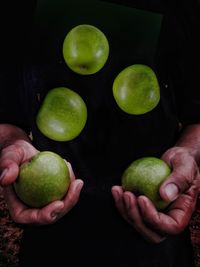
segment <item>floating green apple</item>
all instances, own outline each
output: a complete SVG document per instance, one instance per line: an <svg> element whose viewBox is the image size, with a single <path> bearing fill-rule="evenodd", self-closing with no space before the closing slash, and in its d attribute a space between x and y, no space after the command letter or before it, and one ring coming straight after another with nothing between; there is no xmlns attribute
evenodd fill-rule
<svg viewBox="0 0 200 267"><path fill-rule="evenodd" d="M113 94L117 104L123 111L129 114L135 115L144 114L150 111L156 107L159 102L160 98L160 89L158 81L155 72L149 66L141 64L135 64L126 68L119 73L115 79L113 85Z"/></svg>
<svg viewBox="0 0 200 267"><path fill-rule="evenodd" d="M64 59L69 68L73 71L79 74L86 75L93 74L99 71L103 67L106 62L108 58L109 52L109 44L107 39L103 32L96 27L91 25L86 24L82 24L75 27L68 32L64 40L63 47L63 53Z"/></svg>
<svg viewBox="0 0 200 267"><path fill-rule="evenodd" d="M159 211L167 207L170 204L161 199L159 192L159 189L162 183L166 178L166 177L170 175L171 171L170 167L162 160L158 158L154 157L143 157L132 162L130 166L125 170L122 176L122 188L126 191L130 191L138 194L147 196L154 204Z"/></svg>
<svg viewBox="0 0 200 267"><path fill-rule="evenodd" d="M17 179L14 183L14 188L16 193L21 200L26 204L30 206L39 208L44 206L55 200L60 200L64 197L68 190L70 184L70 180L69 171L64 159L57 154L53 152L49 151L43 151L35 155L30 161L23 164L20 167L19 175Z"/></svg>
<svg viewBox="0 0 200 267"><path fill-rule="evenodd" d="M40 108L36 117L36 122L37 126L42 133L47 137L53 140L58 141L69 141L73 139L79 135L83 129L86 123L87 117L87 108L83 100L80 95L70 89L63 87L59 87L50 90L47 94Z"/></svg>

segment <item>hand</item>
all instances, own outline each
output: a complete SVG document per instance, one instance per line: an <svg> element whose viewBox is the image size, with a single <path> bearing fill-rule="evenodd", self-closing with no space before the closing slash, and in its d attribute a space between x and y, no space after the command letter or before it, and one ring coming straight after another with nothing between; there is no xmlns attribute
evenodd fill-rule
<svg viewBox="0 0 200 267"><path fill-rule="evenodd" d="M193 212L194 212L199 189L200 179L198 167L194 159L185 148L178 147L174 147L165 152L162 159L169 164L173 170L171 174L161 186L160 189L160 194L163 199L169 201L174 201L165 212L161 212L157 211L154 205L147 197L143 196L136 197L132 192L124 192L120 186L113 186L112 191L116 206L119 211L126 221L132 225L144 238L151 242L158 243L164 240L169 235L174 235L179 233L185 229L189 222Z"/></svg>
<svg viewBox="0 0 200 267"><path fill-rule="evenodd" d="M40 151L38 151L28 142L23 140L19 140L13 143L13 144L6 147L1 151L0 160L0 186L6 186L13 183L16 179L18 175L19 171L19 166L26 161L27 161Z"/></svg>
<svg viewBox="0 0 200 267"><path fill-rule="evenodd" d="M19 170L19 166L24 162L28 160L39 151L35 149L32 145L25 141L19 141L14 144L3 149L1 154L0 161L0 166L1 176L0 185L3 186L3 191L4 197L7 203L10 214L12 218L16 223L27 224L35 224L39 225L48 224L52 224L67 213L77 203L83 183L81 180L75 179L75 177L72 169L70 163L67 163L70 173L71 183L65 198L61 201L55 201L51 203L40 209L34 208L30 208L20 201L14 192L12 184L16 179L18 175Z"/></svg>

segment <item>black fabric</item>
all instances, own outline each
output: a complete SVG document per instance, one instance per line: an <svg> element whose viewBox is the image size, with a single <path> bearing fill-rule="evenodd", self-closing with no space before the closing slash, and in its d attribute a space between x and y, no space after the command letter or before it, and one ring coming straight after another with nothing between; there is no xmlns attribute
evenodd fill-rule
<svg viewBox="0 0 200 267"><path fill-rule="evenodd" d="M97 197L89 197L82 194L78 205L67 215L54 225L45 227L33 227L25 231L22 245L21 264L20 266L41 266L49 264L57 266L92 266L141 267L151 267L181 266L194 267L193 251L190 242L190 234L188 230L180 235L174 237L170 237L165 241L159 245L146 242L124 221L120 218L113 205L111 199L100 199Z"/></svg>
<svg viewBox="0 0 200 267"><path fill-rule="evenodd" d="M5 65L1 67L0 74L0 123L8 123L13 124L24 129L28 134L30 131L30 125L28 121L27 104L27 99L25 93L23 89L23 77L21 69L21 66L14 64L9 66Z"/></svg>
<svg viewBox="0 0 200 267"><path fill-rule="evenodd" d="M26 0L22 0L18 1L5 1L1 3L0 16L0 31L1 35L0 48L0 123L10 123L23 128L28 134L30 131L30 126L28 114L27 103L28 102L26 94L24 90L23 79L22 66L28 45L28 37L31 31L31 30L36 4L35 0L24 1Z"/></svg>
<svg viewBox="0 0 200 267"><path fill-rule="evenodd" d="M36 22L36 26L30 36L30 50L26 48L21 59L16 66L5 69L3 64L1 79L1 104L0 121L13 123L32 131L33 137L33 144L40 150L53 150L71 162L76 176L84 180L84 185L79 202L76 207L54 225L37 227L25 226L21 245L20 266L44 266L53 264L57 266L94 266L175 267L179 266L186 267L193 267L193 254L188 230L174 237L170 237L164 242L158 245L154 245L147 242L124 221L116 210L111 194L111 185L120 184L122 172L134 159L144 156L155 156L159 157L169 148L173 146L179 135L179 123L187 124L198 122L200 117L199 108L199 94L189 86L187 65L194 56L194 52L191 48L191 42L194 37L194 31L190 37L191 23L187 24L184 18L190 18L195 9L186 10L185 3L175 1L172 8L171 4L155 2L152 6L143 1L139 7L163 13L162 28L155 54L151 53L150 57L128 52L131 46L128 42L129 38L120 36L126 36L135 25L128 25L126 33L124 27L117 27L110 40L112 49L109 59L104 68L95 75L83 76L74 73L67 68L57 47L61 45L63 32L58 26L58 32L53 28L54 22L57 27L62 20L46 22L45 18L38 16ZM79 93L86 103L88 110L88 118L86 126L78 137L68 142L55 142L42 135L36 126L35 117L43 99L50 89L59 86L66 86ZM149 113L139 116L129 115L120 110L114 101L111 90L113 79L122 68L138 60L142 63L150 64L155 70L158 76L161 90L161 99L157 107ZM102 10L101 5L96 2L98 8L93 8L92 1L80 2L76 16L67 13L72 20L71 24L81 22L80 13L86 21L91 17L109 33L109 25L116 22L113 17L109 18L110 5L103 16L96 13ZM57 14L60 7L55 7L52 13L48 15ZM44 11L47 1L39 1ZM89 18L84 12L91 5ZM37 29L39 21L43 23L41 28ZM9 92L13 87L12 100ZM54 39L54 33L58 33L58 38ZM120 11L117 24L120 24ZM66 7L61 13L68 12ZM72 5L70 0L66 5Z"/></svg>
<svg viewBox="0 0 200 267"><path fill-rule="evenodd" d="M199 70L198 66L199 58L199 46L200 44L198 36L200 25L199 15L200 11L200 4L198 0L194 0L190 1L186 0L182 1L174 1L156 0L150 1L144 0L138 1L140 0L101 0L103 1L147 10L164 14L164 18L161 35L161 43L159 46L157 61L159 68L159 74L161 78L169 83L173 82L174 88L174 92L178 115L179 119L182 124L189 124L199 122L199 95L198 84Z"/></svg>
<svg viewBox="0 0 200 267"><path fill-rule="evenodd" d="M32 21L36 5L36 0L32 0L28 1L24 0L17 1L7 1L1 2L0 17L0 29L1 33L0 52L0 57L1 59L0 64L5 65L10 65L17 64L19 60L23 57L24 51L27 46L27 35L29 34Z"/></svg>
<svg viewBox="0 0 200 267"><path fill-rule="evenodd" d="M30 110L32 125L33 143L42 150L47 150L49 147L61 155L73 164L77 176L81 178L86 177L86 189L94 193L97 191L105 190L109 194L111 185L115 183L120 183L120 178L123 171L134 159L147 155L157 156L161 156L166 149L174 144L178 133L178 123L177 118L173 116L173 103L167 103L165 98L172 98L171 92L163 86L162 89L161 103L151 112L147 114L138 116L132 116L120 110L113 99L111 87L112 80L110 71L97 74L93 77L83 77L76 74L70 73L60 64L52 65L44 65L40 68L31 66L31 71L26 66L25 76L26 86L29 90L29 106L34 110ZM38 129L35 123L35 119L39 108L44 97L50 89L60 84L65 85L71 88L76 88L76 92L80 94L86 103L88 111L88 119L85 127L79 136L73 140L68 142L60 142L52 141L45 137ZM40 101L38 101L38 95L40 95Z"/></svg>

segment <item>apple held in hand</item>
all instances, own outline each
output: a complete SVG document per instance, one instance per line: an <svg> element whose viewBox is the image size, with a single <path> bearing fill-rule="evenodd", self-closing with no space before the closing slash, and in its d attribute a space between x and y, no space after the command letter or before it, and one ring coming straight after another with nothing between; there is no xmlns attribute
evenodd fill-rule
<svg viewBox="0 0 200 267"><path fill-rule="evenodd" d="M169 204L161 199L159 192L159 189L162 183L171 172L171 170L167 164L162 160L158 158L152 157L144 157L134 161L124 172L122 176L122 188L126 191L130 191L137 194L147 196L154 204L159 211L167 207Z"/></svg>
<svg viewBox="0 0 200 267"><path fill-rule="evenodd" d="M136 115L144 114L152 110L156 107L159 102L160 98L160 89L158 81L156 76L153 70L149 66L141 64L135 64L126 68L119 73L115 79L113 85L113 95L118 106L125 112L129 114Z"/></svg>
<svg viewBox="0 0 200 267"><path fill-rule="evenodd" d="M37 114L36 119L36 123L39 130L47 137L53 140L58 141L69 141L73 139L79 135L83 129L86 123L87 119L87 108L85 103L81 96L75 92L67 88L63 87L59 87L50 90L46 96Z"/></svg>
<svg viewBox="0 0 200 267"><path fill-rule="evenodd" d="M57 154L53 152L47 151L43 151L35 155L30 161L23 164L20 167L19 175L17 179L14 183L14 187L15 191L18 196L23 202L29 206L39 208L44 206L51 202L56 200L60 200L64 197L68 190L70 183L70 177L68 168L64 159Z"/></svg>
<svg viewBox="0 0 200 267"><path fill-rule="evenodd" d="M109 44L107 39L103 32L96 27L91 25L83 24L75 27L69 31L64 40L63 45L63 53L64 59L69 68L73 71L79 74L86 75L93 74L99 71L103 67L106 62L108 58L109 52Z"/></svg>

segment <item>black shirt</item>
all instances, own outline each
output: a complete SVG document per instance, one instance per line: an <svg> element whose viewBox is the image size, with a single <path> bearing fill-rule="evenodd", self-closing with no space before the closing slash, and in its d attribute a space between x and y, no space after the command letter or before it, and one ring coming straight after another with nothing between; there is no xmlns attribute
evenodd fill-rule
<svg viewBox="0 0 200 267"><path fill-rule="evenodd" d="M195 96L186 75L189 71L186 67L194 51L189 50L192 37L187 35L187 30L183 24L183 7L181 3L175 2L173 9L165 3L159 5L156 1L152 7L143 2L139 8L146 6L150 12L139 9L106 3L102 1L65 1L59 0L59 4L52 1L38 1L38 7L35 11L32 29L27 35L27 43L18 64L2 66L2 88L7 88L6 92L1 90L2 98L1 121L16 124L32 132L34 145L40 150L48 150L55 151L71 163L77 178L84 179L84 186L78 204L68 214L53 225L37 227L25 226L21 249L21 266L43 266L55 262L56 266L61 266L65 264L69 266L160 266L193 266L192 252L189 236L187 231L177 236L169 238L159 245L150 244L141 238L139 234L121 218L115 207L111 194L111 186L121 183L121 175L125 168L135 159L144 156L154 156L159 157L169 148L173 146L179 135L180 124L197 123L200 115L195 112L199 107L199 95L195 91ZM65 86L79 93L86 103L88 110L88 119L85 127L79 136L70 142L56 142L45 137L36 126L35 117L44 98L49 90L59 86ZM83 23L92 24L102 29L108 38L110 46L110 53L108 61L100 72L90 76L81 76L69 70L62 58L61 48L64 36L71 27ZM125 113L117 106L112 94L112 83L117 74L125 67L135 63L141 63L149 65L155 70L159 80L161 92L161 100L155 109L143 115L130 115ZM10 94L15 97L10 101ZM8 109L8 98L11 103ZM156 10L155 15L151 10ZM12 75L13 79L8 78Z"/></svg>

